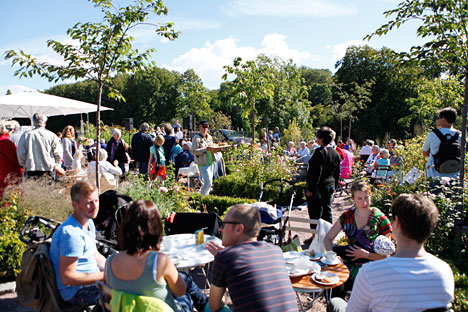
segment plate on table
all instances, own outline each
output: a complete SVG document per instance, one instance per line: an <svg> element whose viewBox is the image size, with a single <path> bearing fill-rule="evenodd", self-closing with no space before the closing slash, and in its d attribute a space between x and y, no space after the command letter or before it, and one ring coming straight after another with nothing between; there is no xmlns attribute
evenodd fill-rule
<svg viewBox="0 0 468 312"><path fill-rule="evenodd" d="M332 262L328 261L325 257L322 257L320 261L325 264L328 265L332 266L336 265L340 263L340 260L338 258L334 259L336 260Z"/></svg>
<svg viewBox="0 0 468 312"><path fill-rule="evenodd" d="M317 252L313 253L315 254L313 255L312 256L308 250L304 251L303 250L303 254L309 257L310 260L317 261L321 259L323 256L324 258L324 254Z"/></svg>
<svg viewBox="0 0 468 312"><path fill-rule="evenodd" d="M301 276L306 275L309 273L309 268L296 268L293 266L286 266L287 270L290 277L297 277Z"/></svg>
<svg viewBox="0 0 468 312"><path fill-rule="evenodd" d="M283 252L283 256L286 263L290 263L291 265L295 261L305 256L301 253L296 251L289 251L284 253Z"/></svg>
<svg viewBox="0 0 468 312"><path fill-rule="evenodd" d="M322 272L320 273L314 273L311 277L311 279L315 282L319 284L324 285L330 286L335 284L339 282L339 278L336 274L329 272Z"/></svg>

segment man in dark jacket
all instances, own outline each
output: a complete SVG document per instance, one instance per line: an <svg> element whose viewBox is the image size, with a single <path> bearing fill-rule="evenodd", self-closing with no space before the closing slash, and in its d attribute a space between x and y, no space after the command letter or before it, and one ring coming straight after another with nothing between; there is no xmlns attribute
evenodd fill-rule
<svg viewBox="0 0 468 312"><path fill-rule="evenodd" d="M332 129L328 127L322 127L317 132L317 142L320 146L315 151L309 162L309 166L307 176L307 188L306 195L308 206L308 211L310 219L323 219L333 224L331 208L334 192L339 181L340 171L340 158L336 150L328 145L334 140L334 133Z"/></svg>
<svg viewBox="0 0 468 312"><path fill-rule="evenodd" d="M139 132L133 135L131 143L133 152L133 157L137 164L140 174L147 175L149 157L150 153L150 148L153 144L153 141L151 137L147 132L148 132L150 128L148 123L145 122L141 124Z"/></svg>

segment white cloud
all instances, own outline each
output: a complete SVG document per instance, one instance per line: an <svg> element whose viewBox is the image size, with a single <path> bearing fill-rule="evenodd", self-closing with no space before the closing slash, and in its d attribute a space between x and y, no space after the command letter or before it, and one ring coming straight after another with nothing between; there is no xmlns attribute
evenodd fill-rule
<svg viewBox="0 0 468 312"><path fill-rule="evenodd" d="M243 47L237 45L237 40L231 37L215 41L214 43L206 42L204 46L200 48L192 48L187 52L175 58L170 65L164 64L163 67L172 70L183 72L188 69L194 69L197 74L201 77L207 87L214 88L218 88L222 76L225 72L223 66L232 64L234 58L240 57L244 60L250 60L254 59L260 54L264 54L271 57L278 57L284 60L292 59L296 63L303 63L307 60L319 60L319 56L312 55L308 52L288 48L285 35L279 34L267 34L262 41L263 48L258 49L249 46Z"/></svg>
<svg viewBox="0 0 468 312"><path fill-rule="evenodd" d="M293 16L304 17L321 17L338 16L351 15L355 13L356 9L354 5L350 5L349 2L339 3L343 1L333 0L257 0L232 0L223 8L227 13L232 15L236 14L258 16L268 16L289 17Z"/></svg>
<svg viewBox="0 0 468 312"><path fill-rule="evenodd" d="M6 94L7 90L9 90L13 93L17 93L26 91L30 91L35 90L25 85L13 84L14 85L10 85L0 86L0 96L2 96Z"/></svg>
<svg viewBox="0 0 468 312"><path fill-rule="evenodd" d="M346 55L346 51L349 46L363 46L368 45L368 43L360 40L352 40L344 43L337 44L332 47L332 54L333 54L332 59L335 62L341 59ZM331 46L326 46L330 48L331 48Z"/></svg>

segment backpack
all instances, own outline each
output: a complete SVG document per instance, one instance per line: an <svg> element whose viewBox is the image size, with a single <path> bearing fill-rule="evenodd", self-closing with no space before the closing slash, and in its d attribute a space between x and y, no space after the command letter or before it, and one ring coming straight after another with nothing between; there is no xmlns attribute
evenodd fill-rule
<svg viewBox="0 0 468 312"><path fill-rule="evenodd" d="M63 300L58 291L56 282L56 278L52 263L49 255L50 241L43 242L32 244L28 248L23 254L21 262L21 271L16 280L16 290L18 299L22 305L40 311L82 311L84 307L73 306Z"/></svg>
<svg viewBox="0 0 468 312"><path fill-rule="evenodd" d="M455 173L459 171L460 163L460 144L458 140L460 134L458 131L453 135L449 133L445 135L438 129L434 129L433 131L437 136L441 142L440 141L439 151L435 154L433 154L434 164L435 169L440 173L445 174L450 174Z"/></svg>

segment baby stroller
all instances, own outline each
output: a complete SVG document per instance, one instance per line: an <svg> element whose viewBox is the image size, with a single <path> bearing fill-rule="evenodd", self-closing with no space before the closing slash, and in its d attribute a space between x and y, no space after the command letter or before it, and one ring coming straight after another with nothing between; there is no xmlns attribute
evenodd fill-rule
<svg viewBox="0 0 468 312"><path fill-rule="evenodd" d="M282 219L283 215L287 214L290 215L292 209L296 191L295 183L291 180L277 179L271 179L261 184L261 188L259 197L257 203L251 205L258 208L260 212L262 227L257 240L263 240L278 245L282 245L284 236L282 229L283 228ZM263 194L272 192L274 200L262 202ZM287 195L285 192L285 186L291 186L292 188L291 194L288 201ZM270 188L266 189L268 185L272 186L277 185L278 189Z"/></svg>

